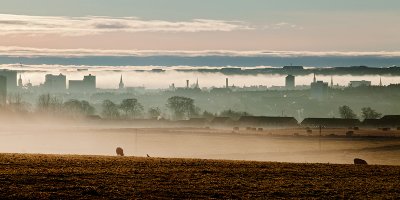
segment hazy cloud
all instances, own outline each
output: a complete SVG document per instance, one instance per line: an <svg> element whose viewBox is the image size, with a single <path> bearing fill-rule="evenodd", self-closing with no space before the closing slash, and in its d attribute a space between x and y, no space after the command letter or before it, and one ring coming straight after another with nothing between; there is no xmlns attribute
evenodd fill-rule
<svg viewBox="0 0 400 200"><path fill-rule="evenodd" d="M275 30L288 29L301 30L305 29L303 27L298 25L286 22L278 22L280 23L271 24L273 25L268 25L264 26L264 29L269 30Z"/></svg>
<svg viewBox="0 0 400 200"><path fill-rule="evenodd" d="M205 19L196 19L189 21L174 21L152 20L145 20L133 17L123 17L119 18L113 17L94 16L80 17L54 16L36 16L22 15L0 14L0 35L19 34L57 34L71 36L77 36L119 31L130 32L193 32L216 31L223 31L225 32L239 30L250 30L254 28L249 25L240 21L232 21Z"/></svg>
<svg viewBox="0 0 400 200"><path fill-rule="evenodd" d="M220 50L187 51L173 50L169 51L151 50L111 50L89 49L54 49L38 48L20 47L0 46L0 56L21 57L37 57L46 56L69 57L99 56L180 56L184 57L205 56L242 56L255 57L259 56L286 57L321 56L340 56L344 57L351 56L363 56L386 57L400 57L400 51L355 52L328 51L323 52L305 51L248 51Z"/></svg>

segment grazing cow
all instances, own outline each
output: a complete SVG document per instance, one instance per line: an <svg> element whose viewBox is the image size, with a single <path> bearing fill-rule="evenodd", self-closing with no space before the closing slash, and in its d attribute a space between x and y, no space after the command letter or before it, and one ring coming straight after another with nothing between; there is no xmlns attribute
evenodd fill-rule
<svg viewBox="0 0 400 200"><path fill-rule="evenodd" d="M121 147L117 147L116 150L116 154L119 156L124 156L123 149Z"/></svg>
<svg viewBox="0 0 400 200"><path fill-rule="evenodd" d="M365 160L357 158L354 159L354 164L357 165L368 165L368 164Z"/></svg>

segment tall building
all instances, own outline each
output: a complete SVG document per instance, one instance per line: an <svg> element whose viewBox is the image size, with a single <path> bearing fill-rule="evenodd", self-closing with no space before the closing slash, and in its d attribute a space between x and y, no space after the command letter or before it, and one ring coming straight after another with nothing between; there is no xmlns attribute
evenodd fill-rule
<svg viewBox="0 0 400 200"><path fill-rule="evenodd" d="M66 76L60 73L59 75L46 74L45 79L44 85L43 85L45 90L53 92L58 91L56 92L61 92L66 90Z"/></svg>
<svg viewBox="0 0 400 200"><path fill-rule="evenodd" d="M0 76L4 76L6 78L7 84L7 89L8 91L12 91L17 89L17 72L12 70L11 70L4 69L0 70Z"/></svg>
<svg viewBox="0 0 400 200"><path fill-rule="evenodd" d="M88 76L84 76L83 80L70 80L69 83L69 90L72 92L95 92L96 88L96 76L89 74Z"/></svg>
<svg viewBox="0 0 400 200"><path fill-rule="evenodd" d="M286 89L294 89L295 87L295 76L291 75L288 75L287 77L286 75L285 84Z"/></svg>
<svg viewBox="0 0 400 200"><path fill-rule="evenodd" d="M229 80L230 79L226 78L226 86L224 87L229 88Z"/></svg>
<svg viewBox="0 0 400 200"><path fill-rule="evenodd" d="M120 90L124 89L124 85L122 77L122 74L120 78L119 88Z"/></svg>
<svg viewBox="0 0 400 200"><path fill-rule="evenodd" d="M328 91L328 83L326 82L321 81L317 81L312 83L311 84L311 98L321 100L327 95Z"/></svg>
<svg viewBox="0 0 400 200"><path fill-rule="evenodd" d="M4 105L6 103L7 95L7 78L4 76L0 75L0 105Z"/></svg>

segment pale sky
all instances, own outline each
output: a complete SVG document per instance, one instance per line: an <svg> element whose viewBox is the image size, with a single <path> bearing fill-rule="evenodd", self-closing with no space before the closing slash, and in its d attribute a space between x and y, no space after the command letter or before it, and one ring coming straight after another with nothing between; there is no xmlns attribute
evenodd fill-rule
<svg viewBox="0 0 400 200"><path fill-rule="evenodd" d="M281 51L322 51L359 52L400 51L400 0L237 0L147 0L143 1L123 0L0 0L0 51L14 47L45 49L91 49L114 50L193 51L225 50L236 51L258 51L262 50Z"/></svg>

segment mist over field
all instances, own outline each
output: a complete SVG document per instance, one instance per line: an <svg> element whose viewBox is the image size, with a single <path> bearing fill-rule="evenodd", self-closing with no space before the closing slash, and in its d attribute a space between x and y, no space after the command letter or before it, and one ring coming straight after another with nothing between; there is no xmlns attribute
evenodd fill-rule
<svg viewBox="0 0 400 200"><path fill-rule="evenodd" d="M235 133L230 129L216 129L166 126L111 122L63 120L57 120L46 117L36 117L33 119L29 118L21 119L9 119L3 118L0 127L0 151L4 153L29 153L54 154L103 155L115 156L115 147L122 147L126 156L154 157L173 158L188 158L242 160L290 162L309 163L328 163L351 164L354 157L361 157L368 160L370 164L389 165L400 165L400 140L387 138L359 138L329 137L307 136L305 129L301 128L282 128L267 129L262 132L250 132L243 130ZM324 130L324 136L334 133L338 135L344 135L345 129ZM293 132L300 133L299 137L293 137Z"/></svg>

